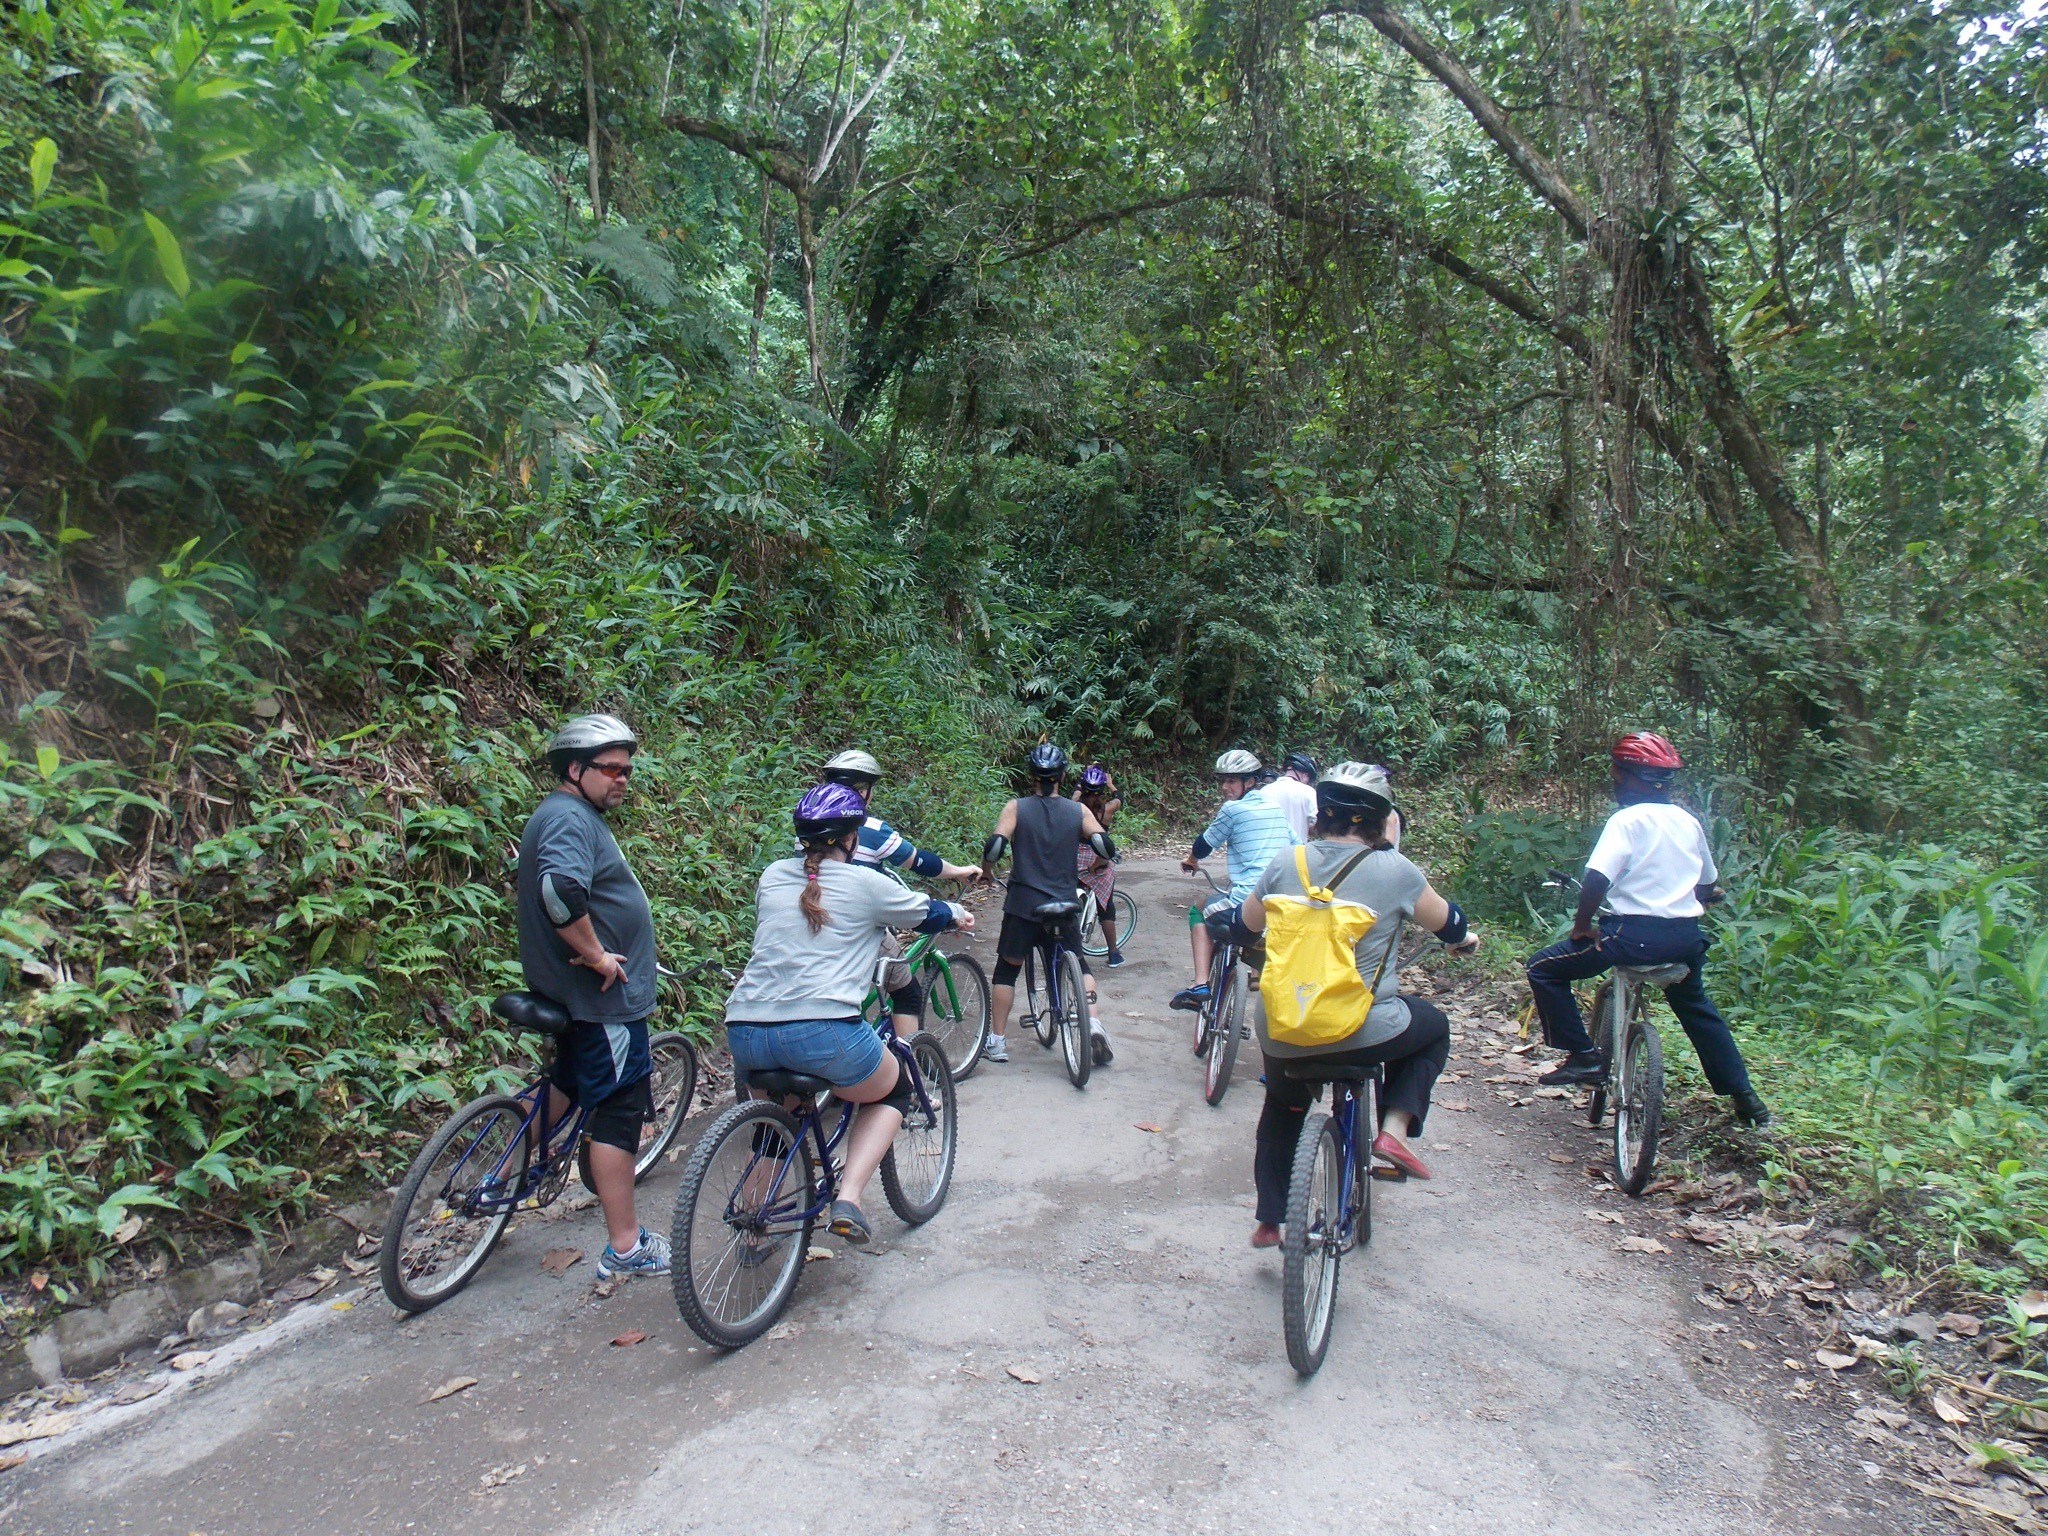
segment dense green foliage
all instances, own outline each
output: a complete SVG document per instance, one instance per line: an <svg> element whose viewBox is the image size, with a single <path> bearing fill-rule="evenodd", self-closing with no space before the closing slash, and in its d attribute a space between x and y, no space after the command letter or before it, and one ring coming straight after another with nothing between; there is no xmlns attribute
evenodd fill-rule
<svg viewBox="0 0 2048 1536"><path fill-rule="evenodd" d="M1042 732L1162 778L1235 741L1383 758L1462 805L1470 891L1498 919L1555 918L1532 878L1582 851L1582 819L1482 805L1469 783L1574 782L1617 724L1656 722L1682 742L1744 872L1721 963L1744 1026L1785 1060L1800 1146L1844 1148L1841 1178L1907 1219L1936 1208L1994 1264L2041 1265L2041 787L2048 774L2037 345L2047 210L2037 36L1991 7L1677 0L1662 7L1451 5L1421 22L1367 0L1333 8L775 1L459 0L431 8L353 0L24 0L0 15L0 618L9 727L0 737L0 1265L105 1263L146 1206L217 1225L307 1208L403 1153L421 1109L519 1058L479 1008L510 960L503 851L535 794L534 754L553 716L607 706L645 727L654 766L624 824L673 954L734 949L746 886L808 764L856 739L891 765L884 810L957 857L1002 789L1004 755Z"/></svg>

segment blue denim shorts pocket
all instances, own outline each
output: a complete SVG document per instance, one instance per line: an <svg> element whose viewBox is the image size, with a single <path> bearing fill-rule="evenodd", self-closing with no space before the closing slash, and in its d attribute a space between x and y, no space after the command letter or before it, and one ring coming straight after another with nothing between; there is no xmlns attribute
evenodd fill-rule
<svg viewBox="0 0 2048 1536"><path fill-rule="evenodd" d="M770 1025L735 1023L728 1025L728 1041L735 1068L744 1073L775 1069L805 1073L826 1079L835 1087L850 1087L872 1076L882 1063L884 1048L875 1028L858 1019L801 1021Z"/></svg>

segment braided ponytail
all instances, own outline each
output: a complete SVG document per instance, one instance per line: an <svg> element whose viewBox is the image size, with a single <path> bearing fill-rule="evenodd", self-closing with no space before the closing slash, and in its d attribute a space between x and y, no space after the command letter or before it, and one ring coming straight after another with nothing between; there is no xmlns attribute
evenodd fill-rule
<svg viewBox="0 0 2048 1536"><path fill-rule="evenodd" d="M820 842L807 845L804 854L805 884L799 904L811 931L814 935L822 930L827 920L827 913L823 903L819 870L832 844Z"/></svg>

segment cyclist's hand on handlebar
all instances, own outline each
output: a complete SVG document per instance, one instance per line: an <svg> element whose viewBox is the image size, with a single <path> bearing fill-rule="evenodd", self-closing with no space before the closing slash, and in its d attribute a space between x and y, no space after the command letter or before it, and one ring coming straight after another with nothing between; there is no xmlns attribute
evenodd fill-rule
<svg viewBox="0 0 2048 1536"><path fill-rule="evenodd" d="M1192 874L1200 871L1200 862L1191 855L1183 857L1180 861L1180 865L1183 871Z"/></svg>
<svg viewBox="0 0 2048 1536"><path fill-rule="evenodd" d="M972 931L977 924L973 913L962 909L957 909L953 929L960 931Z"/></svg>
<svg viewBox="0 0 2048 1536"><path fill-rule="evenodd" d="M982 871L979 866L964 866L944 862L938 878L972 885L982 877Z"/></svg>
<svg viewBox="0 0 2048 1536"><path fill-rule="evenodd" d="M579 954L571 956L571 963L584 966L597 972L601 978L600 985L601 992L608 991L612 985L623 980L625 976L623 955L607 951L600 951L598 960L590 960Z"/></svg>

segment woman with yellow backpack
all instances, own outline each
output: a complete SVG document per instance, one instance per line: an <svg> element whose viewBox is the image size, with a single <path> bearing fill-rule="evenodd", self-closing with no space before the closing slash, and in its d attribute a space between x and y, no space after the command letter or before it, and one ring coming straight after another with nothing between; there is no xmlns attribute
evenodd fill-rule
<svg viewBox="0 0 2048 1536"><path fill-rule="evenodd" d="M1266 1096L1256 1135L1254 1172L1257 1197L1255 1249L1279 1245L1292 1165L1307 1111L1320 1095L1320 1085L1292 1080L1283 1070L1286 1061L1310 1057L1385 1068L1382 1121L1371 1150L1407 1175L1427 1179L1431 1172L1407 1144L1426 1119L1432 1088L1449 1055L1449 1024L1443 1012L1428 1000L1399 994L1393 962L1404 922L1415 921L1460 954L1479 947L1460 909L1430 887L1426 874L1385 839L1394 801L1383 769L1348 761L1328 769L1315 786L1318 808L1309 843L1276 854L1242 907L1242 927L1266 935L1266 958L1254 1020L1265 1061Z"/></svg>

